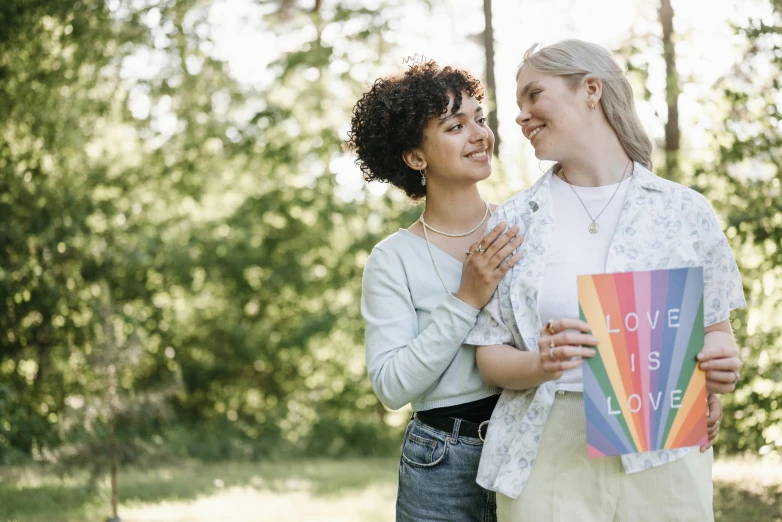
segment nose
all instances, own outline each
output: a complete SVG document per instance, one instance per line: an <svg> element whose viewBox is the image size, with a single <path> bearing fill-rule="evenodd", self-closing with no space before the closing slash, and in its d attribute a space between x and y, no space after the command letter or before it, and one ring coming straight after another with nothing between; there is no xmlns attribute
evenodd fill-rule
<svg viewBox="0 0 782 522"><path fill-rule="evenodd" d="M473 124L475 129L471 137L473 142L484 141L488 140L489 136L489 130L488 126L482 126L477 124Z"/></svg>
<svg viewBox="0 0 782 522"><path fill-rule="evenodd" d="M530 116L529 112L522 107L522 108L515 118L515 122L523 129L525 125L529 122Z"/></svg>

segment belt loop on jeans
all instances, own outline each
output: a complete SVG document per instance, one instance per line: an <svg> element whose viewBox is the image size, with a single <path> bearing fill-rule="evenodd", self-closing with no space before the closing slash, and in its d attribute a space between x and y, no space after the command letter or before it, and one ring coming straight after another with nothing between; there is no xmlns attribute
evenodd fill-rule
<svg viewBox="0 0 782 522"><path fill-rule="evenodd" d="M463 419L457 418L454 419L454 424L451 436L452 443L458 443L459 437L459 432L462 420Z"/></svg>

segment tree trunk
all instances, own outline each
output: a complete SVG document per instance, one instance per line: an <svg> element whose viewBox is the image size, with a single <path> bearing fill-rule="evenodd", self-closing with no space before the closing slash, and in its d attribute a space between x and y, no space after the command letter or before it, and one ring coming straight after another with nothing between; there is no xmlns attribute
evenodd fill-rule
<svg viewBox="0 0 782 522"><path fill-rule="evenodd" d="M678 161L680 145L679 116L678 112L679 80L676 64L673 23L673 9L670 0L661 0L659 14L662 30L663 53L666 69L666 86L667 120L665 126L665 155L667 177L674 180L679 178Z"/></svg>
<svg viewBox="0 0 782 522"><path fill-rule="evenodd" d="M112 427L111 440L111 481L112 499L111 497L113 520L117 521L119 520L118 513L118 482L117 443L115 429L116 428Z"/></svg>
<svg viewBox="0 0 782 522"><path fill-rule="evenodd" d="M492 16L492 0L484 0L483 5L485 22L484 39L484 43L486 62L486 81L488 104L488 120L489 126L495 137L495 145L494 154L499 155L500 139L498 132L498 125L496 95L496 86L494 68L494 38Z"/></svg>

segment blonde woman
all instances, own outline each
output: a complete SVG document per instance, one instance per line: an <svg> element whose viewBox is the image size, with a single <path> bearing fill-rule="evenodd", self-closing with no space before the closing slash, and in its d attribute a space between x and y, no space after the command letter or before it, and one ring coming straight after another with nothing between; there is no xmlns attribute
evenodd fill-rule
<svg viewBox="0 0 782 522"><path fill-rule="evenodd" d="M699 266L704 267L705 347L698 357L710 392L732 392L741 366L729 321L730 310L745 306L741 281L734 258L708 201L695 191L655 176L650 170L652 146L636 114L631 86L608 50L590 43L573 40L528 50L517 72L518 123L540 159L558 162L535 185L500 206L488 226L501 221L518 226L525 237L520 260L503 279L490 303L483 309L466 342L477 345L477 362L484 381L504 389L492 417L478 473L478 484L497 492L499 521L576 521L582 522L713 521L711 469L713 452L681 449L587 459L581 358L592 356L598 340L589 333L589 326L579 318L576 275ZM718 402L712 397L709 404L718 411Z"/></svg>

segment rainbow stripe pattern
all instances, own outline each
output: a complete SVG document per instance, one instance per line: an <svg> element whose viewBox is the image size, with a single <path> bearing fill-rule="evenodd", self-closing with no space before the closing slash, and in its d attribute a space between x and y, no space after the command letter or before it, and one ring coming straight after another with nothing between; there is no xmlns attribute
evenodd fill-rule
<svg viewBox="0 0 782 522"><path fill-rule="evenodd" d="M705 374L697 365L696 354L702 350L704 342L703 296L703 269L698 267L676 269L578 276L578 294L581 319L589 323L593 333L600 341L596 355L583 365L584 392L588 454L589 458L701 445L707 443Z"/></svg>

